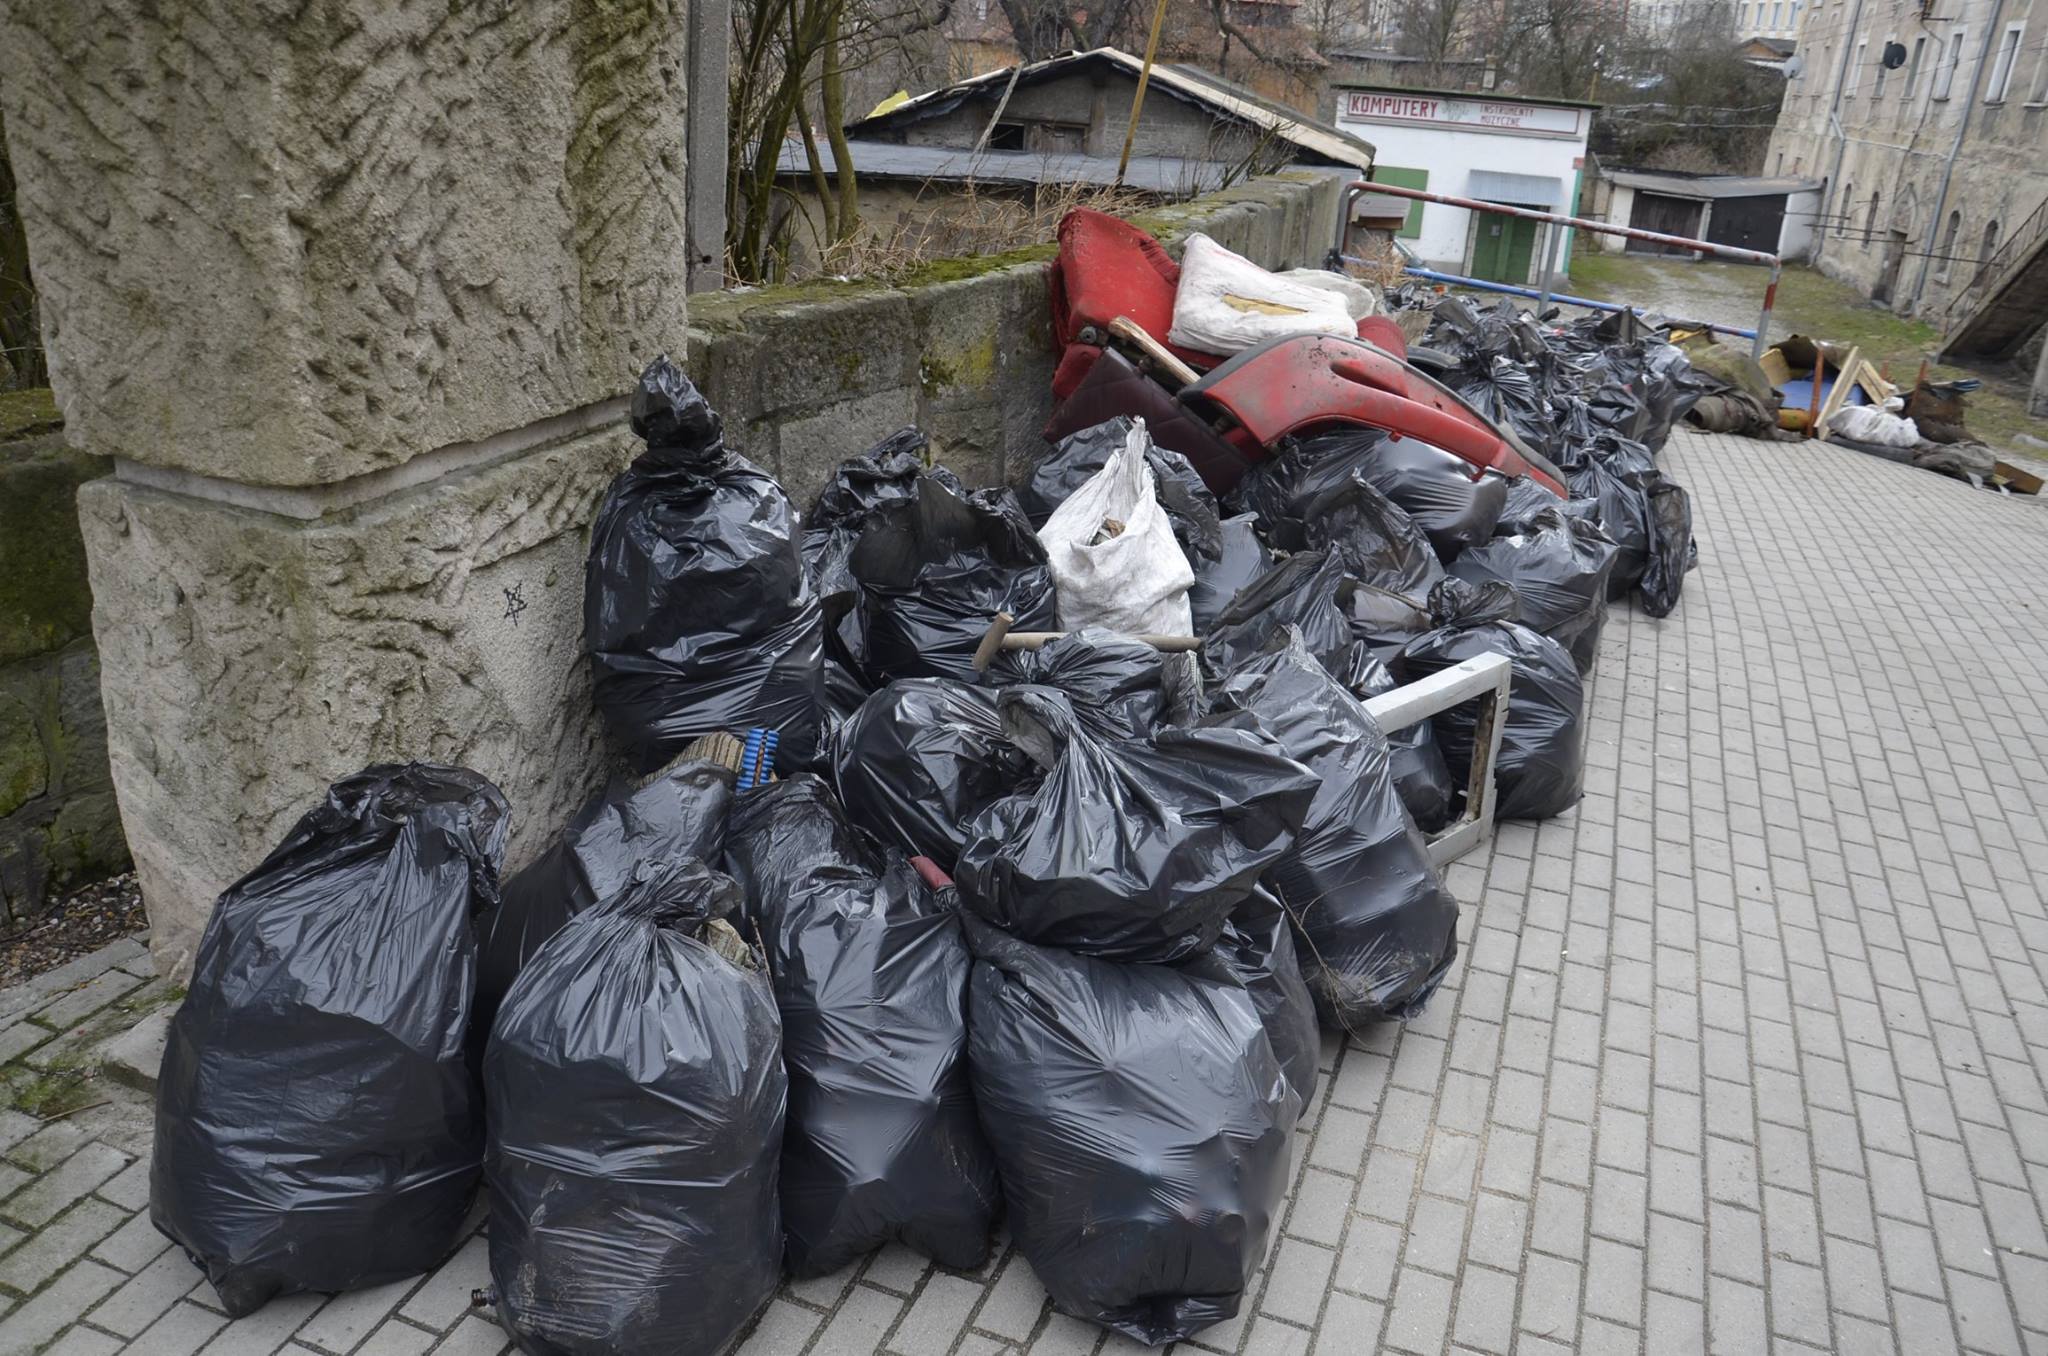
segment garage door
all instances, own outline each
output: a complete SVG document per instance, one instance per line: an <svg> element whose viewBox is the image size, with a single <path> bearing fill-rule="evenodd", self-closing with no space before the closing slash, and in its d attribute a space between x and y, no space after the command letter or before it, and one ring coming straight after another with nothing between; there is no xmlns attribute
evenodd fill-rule
<svg viewBox="0 0 2048 1356"><path fill-rule="evenodd" d="M1636 228L1674 235L1697 238L1703 204L1698 201L1638 191L1634 194L1630 225ZM1692 252L1679 247L1658 245L1631 239L1626 245L1629 252L1645 253L1688 254Z"/></svg>

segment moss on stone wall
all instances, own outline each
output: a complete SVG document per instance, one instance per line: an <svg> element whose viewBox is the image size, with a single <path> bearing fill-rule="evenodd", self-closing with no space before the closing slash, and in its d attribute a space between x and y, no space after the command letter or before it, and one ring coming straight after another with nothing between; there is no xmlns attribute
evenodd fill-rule
<svg viewBox="0 0 2048 1356"><path fill-rule="evenodd" d="M66 449L59 438L45 435L0 443L0 663L58 649L89 630L91 603L84 549L76 511L76 487L111 470L108 461ZM45 392L23 392L7 397L20 415L36 402L15 402L15 395L43 396L42 407L54 412ZM19 428L42 428L47 426L27 418Z"/></svg>

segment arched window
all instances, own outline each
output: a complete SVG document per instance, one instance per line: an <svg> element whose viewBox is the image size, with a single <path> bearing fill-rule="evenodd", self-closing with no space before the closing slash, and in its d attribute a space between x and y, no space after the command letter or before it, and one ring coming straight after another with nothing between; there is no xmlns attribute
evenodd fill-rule
<svg viewBox="0 0 2048 1356"><path fill-rule="evenodd" d="M1854 199L1853 183L1844 183L1839 206L1833 214L1834 220L1840 224L1840 233L1845 239L1848 235L1853 217Z"/></svg>
<svg viewBox="0 0 2048 1356"><path fill-rule="evenodd" d="M1952 211L1948 218L1937 255L1940 266L1937 276L1937 280L1946 281L1950 274L1957 240L1961 229L1961 211Z"/></svg>
<svg viewBox="0 0 2048 1356"><path fill-rule="evenodd" d="M1870 244L1873 238L1874 230L1879 211L1882 191L1874 192L1867 211L1863 228L1862 243L1866 246Z"/></svg>
<svg viewBox="0 0 2048 1356"><path fill-rule="evenodd" d="M1972 282L1981 281L1991 267L1993 258L1996 253L1999 240L2000 228L1999 221L1995 220L1988 221L1984 229L1978 256L1972 278Z"/></svg>

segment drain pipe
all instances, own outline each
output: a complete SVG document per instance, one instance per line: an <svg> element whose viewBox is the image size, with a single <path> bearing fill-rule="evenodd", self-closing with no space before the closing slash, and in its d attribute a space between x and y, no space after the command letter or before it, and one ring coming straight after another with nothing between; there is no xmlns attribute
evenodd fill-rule
<svg viewBox="0 0 2048 1356"><path fill-rule="evenodd" d="M1945 161L1939 187L1928 225L1928 239L1933 248L1923 252L1906 313L1912 314L1916 312L1928 278L1934 252L1942 238L1947 194L1951 185L1954 168L1965 140L1978 101L1976 95L1979 81L1986 76L1988 59L1999 34L2005 0L1994 0L1994 5L1970 84L1957 134Z"/></svg>
<svg viewBox="0 0 2048 1356"><path fill-rule="evenodd" d="M1829 238L1829 224L1833 218L1832 207L1840 190L1840 173L1846 150L1847 136L1840 119L1840 111L1845 96L1846 74L1852 59L1854 45L1853 40L1859 25L1864 0L1857 0L1849 22L1843 31L1843 48L1828 117L1837 145L1833 166L1827 180L1827 198L1821 209L1817 241L1811 261L1817 266L1825 253ZM1848 209L1853 210L1853 204L1847 204Z"/></svg>

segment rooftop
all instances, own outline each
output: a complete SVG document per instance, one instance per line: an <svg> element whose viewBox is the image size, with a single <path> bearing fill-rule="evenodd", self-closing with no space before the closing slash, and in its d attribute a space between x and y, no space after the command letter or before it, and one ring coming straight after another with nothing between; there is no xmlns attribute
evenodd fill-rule
<svg viewBox="0 0 2048 1356"><path fill-rule="evenodd" d="M1362 139L1269 102L1228 81L1188 66L1154 65L1150 78L1150 91L1199 107L1218 117L1265 131L1295 147L1298 163L1370 168L1374 147ZM1020 67L1003 67L923 93L846 125L849 135L873 134L951 112L970 99L986 96L998 97L1015 72L1018 84L1042 82L1092 68L1110 68L1135 79L1144 66L1141 59L1115 48L1104 47L1083 51L1071 51Z"/></svg>

